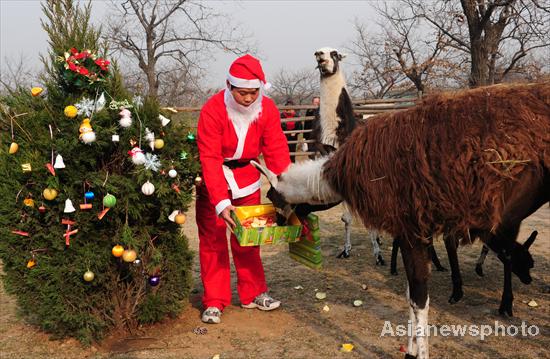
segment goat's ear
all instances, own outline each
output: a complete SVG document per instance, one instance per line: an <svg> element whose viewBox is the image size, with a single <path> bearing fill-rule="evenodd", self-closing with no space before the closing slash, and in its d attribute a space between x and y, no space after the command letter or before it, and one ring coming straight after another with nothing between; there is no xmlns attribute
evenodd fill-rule
<svg viewBox="0 0 550 359"><path fill-rule="evenodd" d="M267 168L263 166L257 162L251 159L250 163L264 175L268 180L273 187L276 187L278 183L278 179L276 175Z"/></svg>
<svg viewBox="0 0 550 359"><path fill-rule="evenodd" d="M529 250L530 246L532 245L538 234L538 232L537 231L533 231L529 238L526 241L523 245L526 250Z"/></svg>

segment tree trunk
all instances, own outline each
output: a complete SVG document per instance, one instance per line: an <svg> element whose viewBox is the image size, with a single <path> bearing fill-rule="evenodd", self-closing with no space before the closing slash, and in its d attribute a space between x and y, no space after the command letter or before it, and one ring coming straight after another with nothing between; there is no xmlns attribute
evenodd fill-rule
<svg viewBox="0 0 550 359"><path fill-rule="evenodd" d="M488 52L483 45L481 39L477 39L471 43L471 69L469 81L469 84L471 88L482 86L489 84L488 71Z"/></svg>
<svg viewBox="0 0 550 359"><path fill-rule="evenodd" d="M148 90L148 97L155 99L159 98L158 97L158 93L159 85L157 78L154 67L153 66L149 66L146 73L147 74Z"/></svg>

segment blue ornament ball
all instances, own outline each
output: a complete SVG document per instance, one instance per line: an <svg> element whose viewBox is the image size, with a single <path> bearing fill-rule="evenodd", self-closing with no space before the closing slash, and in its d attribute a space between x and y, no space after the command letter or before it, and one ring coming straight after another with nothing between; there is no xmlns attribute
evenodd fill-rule
<svg viewBox="0 0 550 359"><path fill-rule="evenodd" d="M89 191L85 193L85 198L88 200L93 200L95 196L95 194L91 191Z"/></svg>
<svg viewBox="0 0 550 359"><path fill-rule="evenodd" d="M157 286L160 282L160 277L158 276L150 276L148 281L149 281L150 286Z"/></svg>

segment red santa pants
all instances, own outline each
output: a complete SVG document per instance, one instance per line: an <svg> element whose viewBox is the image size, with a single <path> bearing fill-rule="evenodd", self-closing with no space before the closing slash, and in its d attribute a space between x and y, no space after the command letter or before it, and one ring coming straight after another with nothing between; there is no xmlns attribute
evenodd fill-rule
<svg viewBox="0 0 550 359"><path fill-rule="evenodd" d="M227 227L224 221L216 215L215 208L210 202L206 186L202 185L197 188L196 215L199 237L199 252L201 276L204 289L203 304L204 308L212 306L222 309L231 303L230 261L227 240ZM230 239L231 249L237 274L237 289L241 304L248 304L259 294L267 291L267 287L260 255L260 246L240 246L235 236L231 234ZM260 190L248 196L231 201L234 206L260 204Z"/></svg>

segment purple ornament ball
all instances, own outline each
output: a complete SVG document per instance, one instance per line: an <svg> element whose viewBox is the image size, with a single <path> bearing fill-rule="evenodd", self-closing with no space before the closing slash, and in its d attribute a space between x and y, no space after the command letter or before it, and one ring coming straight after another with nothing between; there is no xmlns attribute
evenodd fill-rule
<svg viewBox="0 0 550 359"><path fill-rule="evenodd" d="M150 276L148 281L150 286L157 286L160 282L160 277L158 276Z"/></svg>

